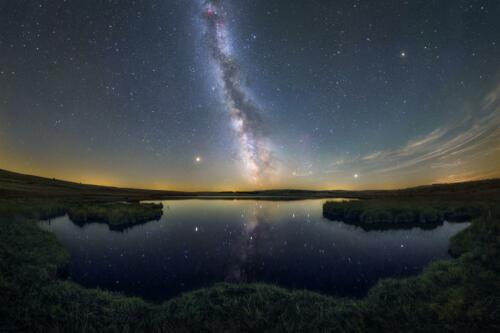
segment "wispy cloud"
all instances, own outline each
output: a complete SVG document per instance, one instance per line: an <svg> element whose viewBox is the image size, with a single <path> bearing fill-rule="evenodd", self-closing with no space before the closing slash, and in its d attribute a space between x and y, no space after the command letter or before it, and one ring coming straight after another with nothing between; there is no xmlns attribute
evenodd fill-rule
<svg viewBox="0 0 500 333"><path fill-rule="evenodd" d="M427 146L437 142L447 134L448 129L444 128L437 128L425 136L424 137L409 141L406 146L399 150L398 153L400 155L408 155L412 154L416 151L421 148L424 150Z"/></svg>
<svg viewBox="0 0 500 333"><path fill-rule="evenodd" d="M448 177L450 181L454 179L474 179L496 174L494 170L486 172L483 170L492 167L487 165L481 166L483 171L472 172L465 174L464 168L469 167L478 159L489 156L489 160L500 164L500 84L486 94L477 109L462 118L443 126L437 127L425 135L415 138L398 148L390 150L379 150L359 157L346 160L337 165L330 165L322 172L327 174L348 175L355 169L363 173L381 177L390 176L416 175L420 173L423 178L435 173L442 173L449 171ZM453 170L461 172L456 175ZM429 170L435 170L431 174Z"/></svg>

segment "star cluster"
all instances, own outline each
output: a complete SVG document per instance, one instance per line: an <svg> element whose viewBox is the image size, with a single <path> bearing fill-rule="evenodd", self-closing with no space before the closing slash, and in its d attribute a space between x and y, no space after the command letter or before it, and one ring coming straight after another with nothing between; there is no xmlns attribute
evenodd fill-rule
<svg viewBox="0 0 500 333"><path fill-rule="evenodd" d="M494 0L446 1L363 1L359 0L325 1L231 1L227 0L197 1L110 1L45 0L23 1L3 0L0 7L0 168L85 182L155 188L198 189L244 189L262 187L343 188L393 187L494 177L500 176L500 39L500 3ZM222 26L213 18L224 19Z"/></svg>

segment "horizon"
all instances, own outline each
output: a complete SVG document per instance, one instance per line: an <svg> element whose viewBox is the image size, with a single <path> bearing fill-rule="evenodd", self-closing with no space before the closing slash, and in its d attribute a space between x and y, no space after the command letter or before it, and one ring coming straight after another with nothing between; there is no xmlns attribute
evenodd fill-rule
<svg viewBox="0 0 500 333"><path fill-rule="evenodd" d="M20 172L0 168L0 171L30 177L37 177L50 180L73 183L85 186L97 186L114 188L119 189L128 189L135 190L156 191L175 192L198 193L202 193L206 192L211 193L224 193L228 192L230 193L272 191L309 191L313 192L330 191L334 192L337 191L355 192L370 191L401 190L438 185L448 185L472 182L489 181L500 180L500 178L490 178L459 181L444 183L445 182L439 183L417 184L411 186L384 188L346 189L348 188L326 188L322 189L304 188L279 188L246 189L226 190L204 189L189 189L187 190L171 188L161 188L133 187L114 185L110 185L95 183L81 182L68 179L53 177L49 177L33 174L20 173Z"/></svg>

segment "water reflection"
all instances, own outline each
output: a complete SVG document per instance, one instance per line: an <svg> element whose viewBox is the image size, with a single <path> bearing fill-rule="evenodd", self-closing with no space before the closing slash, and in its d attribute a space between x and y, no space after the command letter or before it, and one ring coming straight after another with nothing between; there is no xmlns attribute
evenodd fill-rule
<svg viewBox="0 0 500 333"><path fill-rule="evenodd" d="M466 227L466 223L446 223L431 230L422 229L369 231L339 222L328 221L322 217L322 200L280 202L240 200L180 200L164 202L164 215L160 221L151 222L120 232L113 231L103 224L76 225L64 217L41 223L42 228L53 231L60 241L68 247L72 257L68 268L70 278L86 286L119 291L153 300L162 300L186 291L210 285L218 281L271 283L290 288L307 289L344 296L361 296L381 277L416 275L428 261L446 258L449 237Z"/></svg>

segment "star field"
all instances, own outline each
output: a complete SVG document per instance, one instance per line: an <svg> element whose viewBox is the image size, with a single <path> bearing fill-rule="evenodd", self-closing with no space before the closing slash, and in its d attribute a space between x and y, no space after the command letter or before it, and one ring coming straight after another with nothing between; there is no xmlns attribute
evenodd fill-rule
<svg viewBox="0 0 500 333"><path fill-rule="evenodd" d="M336 188L394 187L495 177L500 176L500 26L498 1L272 1L202 1L23 1L5 0L0 7L0 168L78 181L136 187L211 190L275 187ZM224 35L223 43L209 37ZM213 7L218 16L206 12Z"/></svg>

